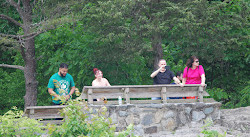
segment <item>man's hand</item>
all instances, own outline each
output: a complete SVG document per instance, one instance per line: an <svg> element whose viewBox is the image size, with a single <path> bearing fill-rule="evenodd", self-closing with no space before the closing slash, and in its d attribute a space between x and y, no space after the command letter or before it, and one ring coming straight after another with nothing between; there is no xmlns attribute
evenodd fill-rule
<svg viewBox="0 0 250 137"><path fill-rule="evenodd" d="M204 87L205 85L205 83L201 83L201 86Z"/></svg>
<svg viewBox="0 0 250 137"><path fill-rule="evenodd" d="M66 102L70 97L70 95L67 95L66 98Z"/></svg>
<svg viewBox="0 0 250 137"><path fill-rule="evenodd" d="M177 84L181 86L179 87L184 87L184 84L182 83Z"/></svg>

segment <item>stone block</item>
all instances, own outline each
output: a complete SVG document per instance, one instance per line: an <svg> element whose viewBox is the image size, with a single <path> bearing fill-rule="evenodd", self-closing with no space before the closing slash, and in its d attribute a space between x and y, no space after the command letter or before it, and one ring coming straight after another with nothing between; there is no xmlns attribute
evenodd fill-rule
<svg viewBox="0 0 250 137"><path fill-rule="evenodd" d="M128 112L124 111L120 111L118 112L120 117L126 117L128 114Z"/></svg>
<svg viewBox="0 0 250 137"><path fill-rule="evenodd" d="M126 111L128 107L128 105L120 105L118 106L119 110Z"/></svg>
<svg viewBox="0 0 250 137"><path fill-rule="evenodd" d="M192 116L192 121L199 121L203 119L204 117L205 119L205 114L201 111L193 111Z"/></svg>
<svg viewBox="0 0 250 137"><path fill-rule="evenodd" d="M160 110L156 112L155 115L155 123L160 123L161 119L162 120L164 113L162 110Z"/></svg>
<svg viewBox="0 0 250 137"><path fill-rule="evenodd" d="M119 124L118 125L122 127L126 127L127 125L125 120L123 119L119 119Z"/></svg>
<svg viewBox="0 0 250 137"><path fill-rule="evenodd" d="M187 122L188 121L186 116L185 116L184 112L180 112L179 117L181 123L185 125Z"/></svg>
<svg viewBox="0 0 250 137"><path fill-rule="evenodd" d="M134 134L137 136L143 136L144 135L144 131L142 125L136 125L138 126L134 126Z"/></svg>
<svg viewBox="0 0 250 137"><path fill-rule="evenodd" d="M210 108L205 108L203 112L206 114L209 114L213 112L214 108L212 107L208 107Z"/></svg>
<svg viewBox="0 0 250 137"><path fill-rule="evenodd" d="M134 124L134 116L132 115L128 115L125 120L127 124L127 125Z"/></svg>
<svg viewBox="0 0 250 137"><path fill-rule="evenodd" d="M147 108L142 110L144 111L142 112L150 113L154 113L158 110L156 109L151 109Z"/></svg>
<svg viewBox="0 0 250 137"><path fill-rule="evenodd" d="M166 120L162 120L161 123L163 130L170 131L174 131L172 130L176 129L177 125L174 119L173 118L169 118Z"/></svg>
<svg viewBox="0 0 250 137"><path fill-rule="evenodd" d="M132 107L134 108L130 108L129 111L129 112L134 113L140 113L141 111L141 109L136 107Z"/></svg>
<svg viewBox="0 0 250 137"><path fill-rule="evenodd" d="M116 113L112 113L114 114L111 114L110 118L112 119L112 124L117 124L118 120L118 117Z"/></svg>
<svg viewBox="0 0 250 137"><path fill-rule="evenodd" d="M189 107L186 107L185 109L185 113L189 115L190 115L191 110L193 109Z"/></svg>
<svg viewBox="0 0 250 137"><path fill-rule="evenodd" d="M175 117L175 113L174 112L170 110L171 111L167 111L167 114L166 112L165 117L166 119L170 118Z"/></svg>
<svg viewBox="0 0 250 137"><path fill-rule="evenodd" d="M153 127L144 128L144 133L147 134L157 133L157 126L151 126Z"/></svg>
<svg viewBox="0 0 250 137"><path fill-rule="evenodd" d="M140 108L157 108L158 109L163 107L163 104L141 104L137 106Z"/></svg>
<svg viewBox="0 0 250 137"><path fill-rule="evenodd" d="M153 114L147 114L145 115L144 115L142 119L141 124L145 126L145 125L149 125L153 123L153 118L154 118Z"/></svg>

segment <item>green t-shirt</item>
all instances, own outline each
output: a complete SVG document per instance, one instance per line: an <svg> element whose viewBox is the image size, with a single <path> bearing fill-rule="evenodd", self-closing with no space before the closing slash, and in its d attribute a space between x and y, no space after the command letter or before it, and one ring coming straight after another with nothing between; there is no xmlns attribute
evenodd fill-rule
<svg viewBox="0 0 250 137"><path fill-rule="evenodd" d="M71 87L74 87L75 86L73 78L70 74L67 73L65 77L61 77L58 73L56 73L49 79L48 88L54 89L52 90L56 92L56 94L57 94L61 96L63 95L65 96L69 94L70 92ZM60 104L60 100L54 100L52 101L56 104ZM52 100L53 99L56 97L52 96Z"/></svg>

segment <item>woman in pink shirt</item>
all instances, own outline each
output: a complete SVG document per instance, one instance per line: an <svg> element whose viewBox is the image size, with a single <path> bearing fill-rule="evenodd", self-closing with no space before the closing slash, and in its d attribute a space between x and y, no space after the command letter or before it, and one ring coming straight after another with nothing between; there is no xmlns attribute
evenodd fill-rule
<svg viewBox="0 0 250 137"><path fill-rule="evenodd" d="M205 85L205 73L203 68L202 65L199 65L199 59L195 56L191 56L190 59L187 60L186 66L188 66L184 69L183 76L183 82L182 80L183 85L186 84L202 84L200 85L204 87ZM187 99L195 99L195 97L187 97Z"/></svg>

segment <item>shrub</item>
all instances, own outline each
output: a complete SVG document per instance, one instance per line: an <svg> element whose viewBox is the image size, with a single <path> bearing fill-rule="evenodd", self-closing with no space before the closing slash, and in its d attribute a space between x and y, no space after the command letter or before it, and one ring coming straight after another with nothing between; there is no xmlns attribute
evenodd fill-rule
<svg viewBox="0 0 250 137"><path fill-rule="evenodd" d="M46 127L43 127L41 123L40 124L38 120L31 119L27 117L23 117L23 111L18 110L17 107L12 107L12 109L7 112L2 116L0 116L0 136L10 137L15 136L35 137L36 137L46 132L42 129L46 129Z"/></svg>

